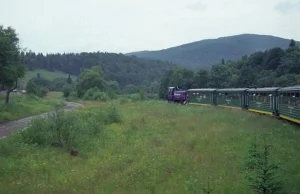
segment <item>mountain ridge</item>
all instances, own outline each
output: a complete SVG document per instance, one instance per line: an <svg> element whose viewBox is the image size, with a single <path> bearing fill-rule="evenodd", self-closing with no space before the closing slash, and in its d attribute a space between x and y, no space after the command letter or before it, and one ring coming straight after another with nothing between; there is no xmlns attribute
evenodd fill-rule
<svg viewBox="0 0 300 194"><path fill-rule="evenodd" d="M223 59L228 60L239 60L242 56L250 54L257 51L264 51L274 47L279 47L285 49L289 46L290 39L283 38L276 36L272 35L254 34L246 33L242 34L227 36L220 37L213 39L205 39L184 44L181 45L159 50L148 50L126 53L124 54L130 56L134 56L142 58L163 60L172 62L187 68L197 68L201 67L209 70L211 66L219 62Z"/></svg>

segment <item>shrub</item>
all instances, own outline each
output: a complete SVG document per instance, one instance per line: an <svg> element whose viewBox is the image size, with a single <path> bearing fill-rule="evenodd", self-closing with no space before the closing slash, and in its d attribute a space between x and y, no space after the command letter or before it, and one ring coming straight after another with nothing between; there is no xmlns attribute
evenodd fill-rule
<svg viewBox="0 0 300 194"><path fill-rule="evenodd" d="M145 100L146 99L146 95L144 87L143 89L142 87L139 91L139 96L140 100Z"/></svg>
<svg viewBox="0 0 300 194"><path fill-rule="evenodd" d="M38 94L38 96L43 97L47 95L49 91L49 89L44 87L40 88L40 90Z"/></svg>
<svg viewBox="0 0 300 194"><path fill-rule="evenodd" d="M120 100L120 104L124 104L128 103L128 99L127 98L123 98Z"/></svg>
<svg viewBox="0 0 300 194"><path fill-rule="evenodd" d="M91 99L92 100L98 100L105 101L109 100L109 98L105 92L102 92L98 91L94 93L93 94L93 95Z"/></svg>
<svg viewBox="0 0 300 194"><path fill-rule="evenodd" d="M56 109L55 113L49 114L49 118L37 119L31 122L27 129L21 132L21 134L25 143L31 144L46 145L59 144L63 146L70 147L75 145L76 136L79 132L80 126L73 121L77 120L76 115L72 114L65 115L62 111Z"/></svg>
<svg viewBox="0 0 300 194"><path fill-rule="evenodd" d="M38 89L37 85L35 84L33 80L29 80L26 86L26 90L28 94L31 94L38 95L39 92Z"/></svg>
<svg viewBox="0 0 300 194"><path fill-rule="evenodd" d="M88 90L87 91L84 95L83 98L86 100L98 100L105 101L109 100L109 98L107 94L108 93L102 92L98 89L100 88L95 87L93 88L92 88Z"/></svg>
<svg viewBox="0 0 300 194"><path fill-rule="evenodd" d="M25 143L32 144L44 145L51 144L51 136L52 138L51 132L49 129L49 122L45 119L34 119L27 128L21 132L21 134Z"/></svg>
<svg viewBox="0 0 300 194"><path fill-rule="evenodd" d="M74 90L72 86L69 84L65 84L67 85L64 85L62 89L63 93L64 98L65 97L69 97L69 96L72 92Z"/></svg>
<svg viewBox="0 0 300 194"><path fill-rule="evenodd" d="M117 123L121 123L122 121L121 116L117 110L114 105L113 105L109 107L107 111L107 116L105 120L105 124Z"/></svg>

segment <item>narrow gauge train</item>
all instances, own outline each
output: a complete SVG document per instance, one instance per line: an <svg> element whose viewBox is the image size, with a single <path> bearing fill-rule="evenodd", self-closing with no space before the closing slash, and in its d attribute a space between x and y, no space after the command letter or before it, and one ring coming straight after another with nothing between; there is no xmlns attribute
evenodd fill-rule
<svg viewBox="0 0 300 194"><path fill-rule="evenodd" d="M168 101L180 102L184 104L203 105L208 106L213 105L221 107L244 109L247 109L248 111L260 113L269 115L284 119L300 124L300 86L293 86L289 87L285 87L255 88L228 88L224 89L206 88L194 89L182 90L178 88L169 87L168 96Z"/></svg>

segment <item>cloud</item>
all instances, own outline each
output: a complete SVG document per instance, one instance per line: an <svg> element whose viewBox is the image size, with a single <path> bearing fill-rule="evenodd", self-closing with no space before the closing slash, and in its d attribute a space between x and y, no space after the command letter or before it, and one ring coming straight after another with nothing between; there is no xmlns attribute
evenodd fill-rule
<svg viewBox="0 0 300 194"><path fill-rule="evenodd" d="M190 3L187 5L187 8L192 10L199 11L197 10L201 11L205 11L207 9L207 5L200 1L194 1Z"/></svg>
<svg viewBox="0 0 300 194"><path fill-rule="evenodd" d="M281 2L276 5L275 6L275 10L279 11L280 12L285 14L291 12L296 12L300 11L300 1L284 1L286 2Z"/></svg>

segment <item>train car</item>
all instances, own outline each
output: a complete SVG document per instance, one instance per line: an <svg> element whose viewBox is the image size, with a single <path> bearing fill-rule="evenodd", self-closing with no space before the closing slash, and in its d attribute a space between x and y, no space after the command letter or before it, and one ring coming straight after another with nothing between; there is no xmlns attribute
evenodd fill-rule
<svg viewBox="0 0 300 194"><path fill-rule="evenodd" d="M300 86L292 86L290 87L281 88L278 90L278 94L277 107L279 113L279 117L296 123L300 124L300 96L299 98L300 90Z"/></svg>
<svg viewBox="0 0 300 194"><path fill-rule="evenodd" d="M208 88L204 89L189 89L188 92L188 102L189 104L202 105L215 105L215 93L216 89L212 88Z"/></svg>
<svg viewBox="0 0 300 194"><path fill-rule="evenodd" d="M247 88L229 88L225 89L217 89L216 92L216 105L220 107L225 107L242 109L247 108L246 103L246 91L249 89Z"/></svg>
<svg viewBox="0 0 300 194"><path fill-rule="evenodd" d="M276 98L278 89L280 89L277 87L272 87L268 88L262 88L248 89L247 91L246 106L248 106L248 110L252 112L255 112L263 114L278 116L277 105Z"/></svg>

